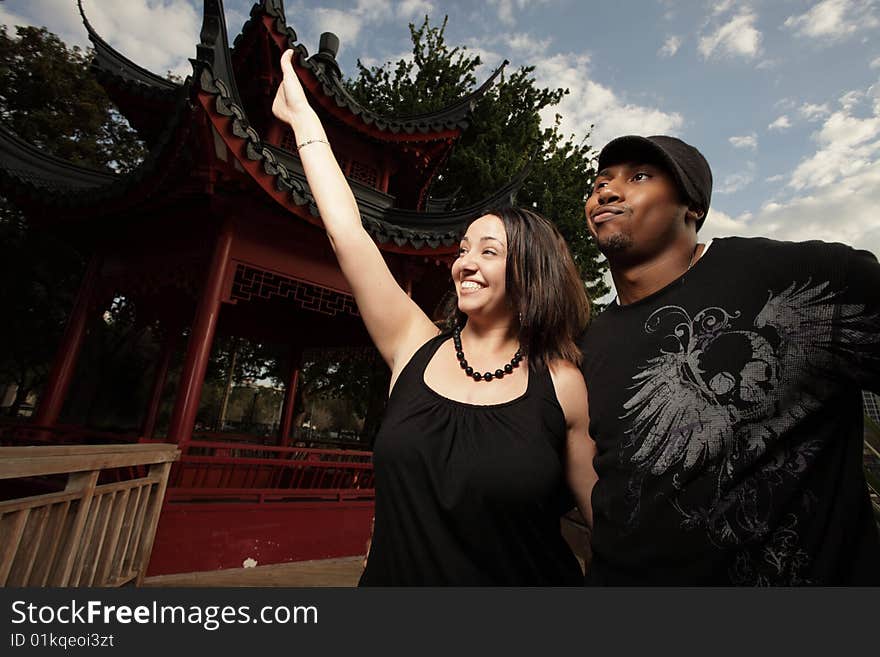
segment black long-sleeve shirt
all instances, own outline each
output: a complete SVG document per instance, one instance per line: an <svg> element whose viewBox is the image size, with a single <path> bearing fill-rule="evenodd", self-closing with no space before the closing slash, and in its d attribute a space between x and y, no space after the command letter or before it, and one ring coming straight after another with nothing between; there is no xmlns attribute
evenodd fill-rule
<svg viewBox="0 0 880 657"><path fill-rule="evenodd" d="M613 304L598 317L582 339L584 373L590 396L591 434L598 446L596 465L599 479L592 496L594 510L593 563L586 581L596 584L746 585L880 584L880 544L863 473L863 418L860 389L880 391L880 266L872 254L839 244L779 242L765 239L720 238L688 272L651 296L626 306Z"/></svg>

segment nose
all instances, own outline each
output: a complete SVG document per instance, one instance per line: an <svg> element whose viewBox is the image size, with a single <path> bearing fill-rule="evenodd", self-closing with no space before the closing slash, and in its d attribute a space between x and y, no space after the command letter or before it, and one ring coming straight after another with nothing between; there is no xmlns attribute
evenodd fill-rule
<svg viewBox="0 0 880 657"><path fill-rule="evenodd" d="M468 251L459 257L453 264L452 272L454 277L458 277L463 274L464 275L475 272L478 268L476 264L475 256L472 255L472 251Z"/></svg>
<svg viewBox="0 0 880 657"><path fill-rule="evenodd" d="M600 205L619 201L621 197L616 185L613 181L607 181L598 191L597 197Z"/></svg>

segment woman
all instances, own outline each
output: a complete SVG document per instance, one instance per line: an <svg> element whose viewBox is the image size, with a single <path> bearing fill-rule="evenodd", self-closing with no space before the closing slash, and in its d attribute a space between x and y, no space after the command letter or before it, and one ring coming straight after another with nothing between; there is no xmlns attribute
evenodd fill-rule
<svg viewBox="0 0 880 657"><path fill-rule="evenodd" d="M585 518L590 519L589 495L593 482L593 445L588 436L587 391L576 364L580 356L574 341L588 321L588 302L565 242L551 223L526 210L504 209L481 216L468 227L451 272L458 299L454 330L442 333L396 283L373 241L362 226L356 202L334 157L322 125L307 100L292 65L290 49L280 58L284 77L273 104L274 115L291 126L308 181L341 269L350 285L369 334L391 371L391 394L373 454L377 493L374 537L361 585L578 585L583 581L576 559L560 534L559 517L566 510L567 482Z"/></svg>

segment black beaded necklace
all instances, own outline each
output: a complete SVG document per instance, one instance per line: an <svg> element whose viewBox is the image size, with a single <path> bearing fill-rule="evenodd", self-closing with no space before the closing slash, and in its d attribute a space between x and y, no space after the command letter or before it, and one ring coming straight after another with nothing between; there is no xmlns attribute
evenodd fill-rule
<svg viewBox="0 0 880 657"><path fill-rule="evenodd" d="M522 360L522 355L520 349L517 349L516 353L509 363L498 369L493 372L480 373L475 371L467 362L462 348L460 327L456 326L453 330L453 341L457 358L461 367L467 376L472 378L476 381L491 381L494 379L501 379L504 375L512 373Z"/></svg>

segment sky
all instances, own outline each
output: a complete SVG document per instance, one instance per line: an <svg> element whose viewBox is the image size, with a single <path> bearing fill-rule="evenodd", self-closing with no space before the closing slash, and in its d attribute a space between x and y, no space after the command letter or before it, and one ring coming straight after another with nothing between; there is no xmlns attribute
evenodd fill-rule
<svg viewBox="0 0 880 657"><path fill-rule="evenodd" d="M839 241L880 253L880 0L616 0L603 2L578 0L360 0L348 2L285 0L287 20L311 53L316 51L320 33L331 30L341 38L338 60L345 75L355 75L357 59L374 65L406 55L411 50L407 25L428 15L435 24L448 15L447 41L481 54L480 82L505 58L514 66L533 65L539 85L570 90L561 104L547 111L546 122L561 113L564 132L588 138L596 149L620 134L673 134L698 147L710 163L715 179L711 210L700 235L703 240L723 235L764 236L778 239ZM83 0L89 20L106 41L137 63L155 72L188 75L199 37L202 6L200 0ZM0 25L44 25L70 44L89 45L74 0L0 0ZM252 4L249 0L225 0L229 38L239 33Z"/></svg>

